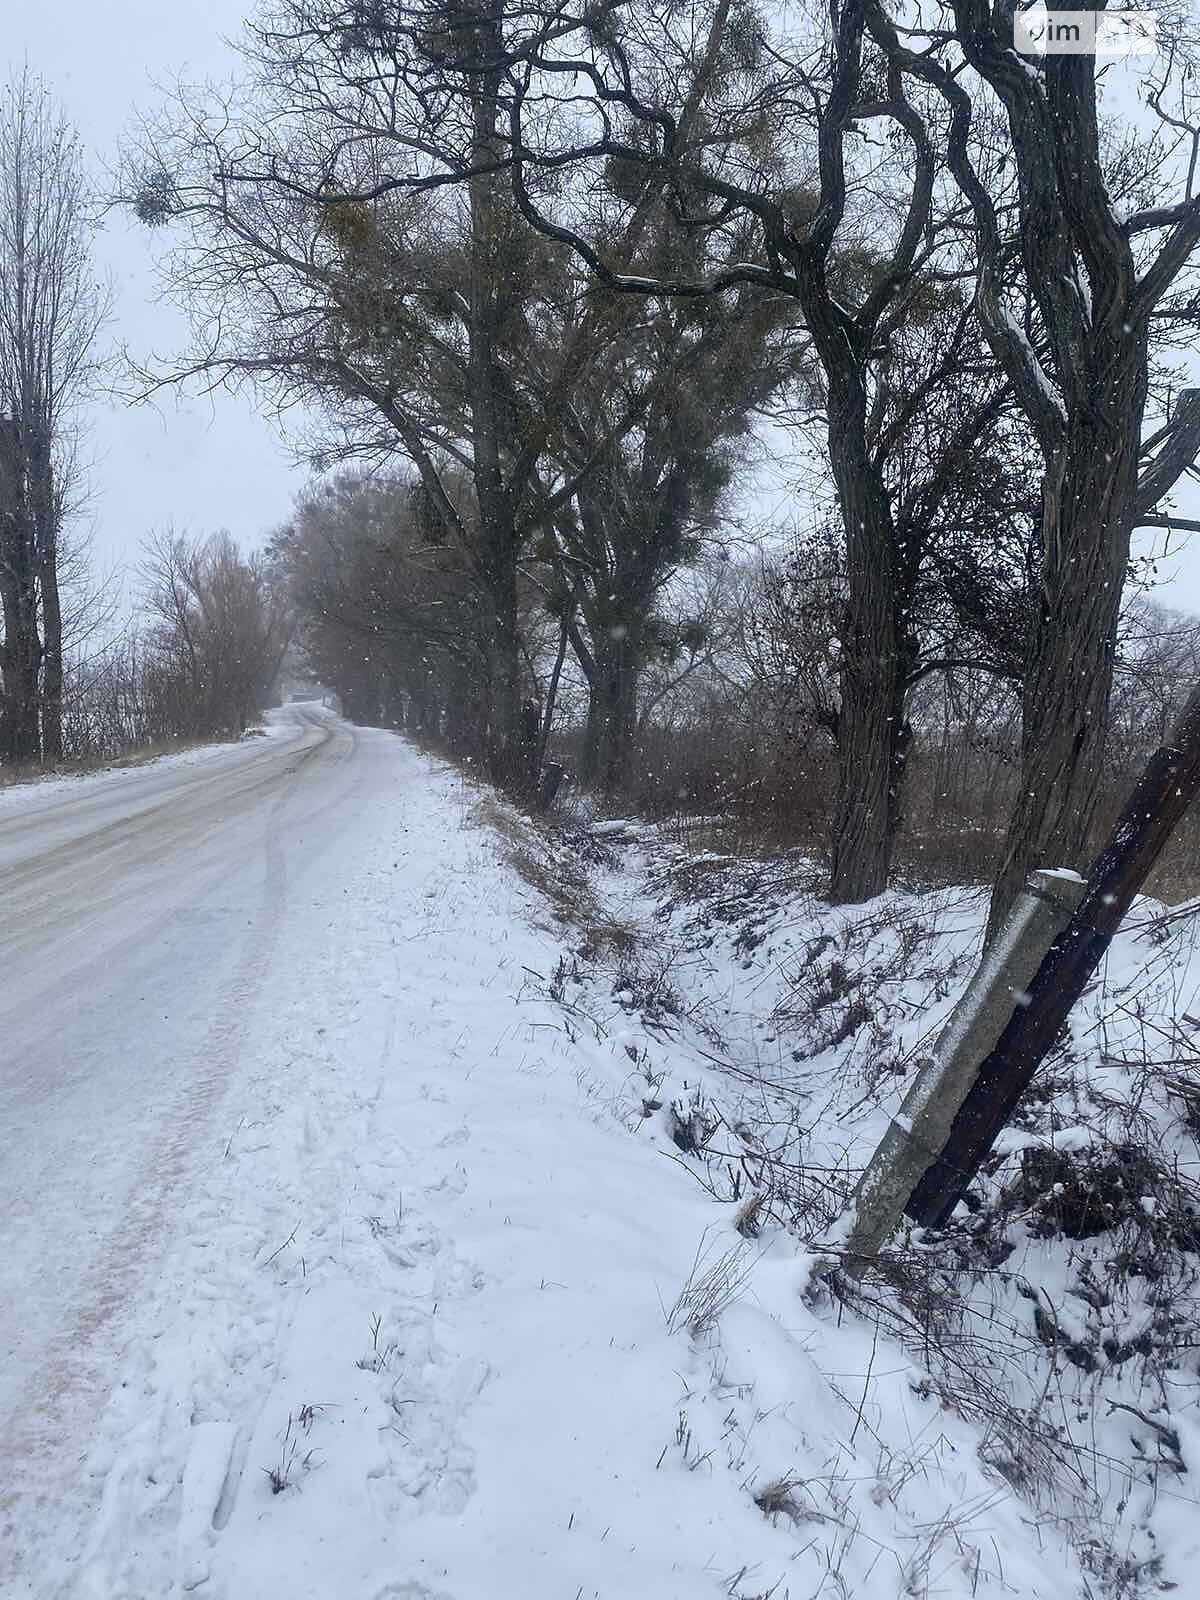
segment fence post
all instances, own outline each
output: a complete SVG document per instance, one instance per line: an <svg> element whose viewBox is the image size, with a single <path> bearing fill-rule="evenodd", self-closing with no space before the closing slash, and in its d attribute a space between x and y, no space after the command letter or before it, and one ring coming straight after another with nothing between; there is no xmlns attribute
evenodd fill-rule
<svg viewBox="0 0 1200 1600"><path fill-rule="evenodd" d="M1084 891L1084 880L1073 872L1043 869L1032 873L995 941L986 953L935 1045L933 1054L918 1074L859 1181L854 1194L842 1270L850 1278L861 1278L898 1222L911 1195L924 1174L943 1152L956 1116L971 1089L981 1065L990 1056L1015 1010L1021 1005L1048 950L1069 921Z"/></svg>

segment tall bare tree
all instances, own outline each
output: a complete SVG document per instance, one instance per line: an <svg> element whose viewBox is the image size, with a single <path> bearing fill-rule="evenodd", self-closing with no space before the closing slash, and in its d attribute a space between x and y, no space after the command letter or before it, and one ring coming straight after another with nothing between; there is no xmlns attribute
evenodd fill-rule
<svg viewBox="0 0 1200 1600"><path fill-rule="evenodd" d="M636 307L620 337L593 347L562 420L560 449L567 472L577 483L572 516L557 519L555 610L562 615L589 693L581 778L609 790L621 788L638 719L639 678L660 641L654 610L679 567L696 559L704 534L720 521L721 502L747 452L754 412L772 401L804 366L800 342L785 338L788 300L745 289L718 302L669 300ZM634 397L640 414L632 428L624 420Z"/></svg>
<svg viewBox="0 0 1200 1600"><path fill-rule="evenodd" d="M91 228L88 187L78 140L44 85L26 68L6 89L0 104L0 604L3 610L4 642L0 660L4 699L0 705L0 760L56 759L62 754L63 606L60 591L60 549L63 527L79 486L77 454L81 404L97 370L97 338L108 309L108 292L97 284L89 256Z"/></svg>
<svg viewBox="0 0 1200 1600"><path fill-rule="evenodd" d="M947 106L946 161L973 214L975 303L988 342L1026 417L1042 458L1040 569L1025 678L1021 780L989 922L994 934L1031 866L1081 866L1100 786L1120 608L1133 530L1158 507L1200 451L1200 392L1183 391L1168 415L1147 418L1155 322L1167 316L1178 333L1195 326L1197 288L1191 262L1200 240L1200 190L1196 185L1200 106L1177 39L1148 78L1149 104L1161 119L1157 127L1130 129L1116 150L1105 129L1101 65L1094 54L1021 55L1013 46L1014 5L955 0L926 40L898 30L873 0L868 22L895 72L936 88Z"/></svg>

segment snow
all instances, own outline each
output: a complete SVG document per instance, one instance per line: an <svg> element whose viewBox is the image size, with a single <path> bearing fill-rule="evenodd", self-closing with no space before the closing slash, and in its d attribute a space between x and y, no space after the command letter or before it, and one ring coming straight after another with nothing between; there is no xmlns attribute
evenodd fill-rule
<svg viewBox="0 0 1200 1600"><path fill-rule="evenodd" d="M1026 367L1048 404L1065 419L1066 413L1062 399L1049 380L1023 328L1006 306L1002 302L999 306L999 314L1014 341L1021 347ZM1026 71L1037 77L1039 71L1026 61L1023 65Z"/></svg>
<svg viewBox="0 0 1200 1600"><path fill-rule="evenodd" d="M640 830L640 825L628 819L612 819L594 823L590 830L595 837L604 838L627 835L636 835Z"/></svg>
<svg viewBox="0 0 1200 1600"><path fill-rule="evenodd" d="M144 798L151 781L200 766L239 767L261 754L260 738L247 736L235 743L200 744L145 759L134 758L131 762L114 761L95 770L39 775L19 782L0 784L0 819L20 813L41 813L60 798L87 798L90 802L101 788L115 788ZM294 718L300 706L269 711L260 728L262 738L288 741L299 737ZM301 703L311 715L323 715L324 708L318 703Z"/></svg>
<svg viewBox="0 0 1200 1600"><path fill-rule="evenodd" d="M1195 1485L1130 1423L1130 1406L1160 1417L1184 1440L1191 1435L1199 1385L1194 1354L1200 1313L1195 1256L1171 1243L1176 1228L1193 1227L1200 1160L1184 1078L1171 1077L1188 1053L1175 1020L1198 1010L1200 967L1196 926L1180 919L1168 937L1151 901L1140 904L1072 1021L1070 1044L1052 1070L1063 1085L1022 1113L997 1144L998 1163L972 1185L983 1212L958 1207L955 1244L918 1230L894 1245L893 1260L929 1294L938 1333L884 1287L869 1295L861 1317L840 1306L839 1331L871 1346L876 1364L905 1358L929 1365L912 1392L938 1395L984 1430L967 1446L1022 1489L1022 1503L1071 1542L1085 1570L1056 1553L1063 1588L1076 1594L1187 1592L1200 1544ZM795 1233L811 1243L791 1290L820 1309L820 1277L846 1235L853 1182L885 1132L977 961L986 901L969 889L890 894L861 907L831 908L814 895L821 876L798 860L760 863L730 857L698 874L694 857L645 837L643 858L613 858L609 913L652 939L655 965L670 972L677 1024L672 1037L645 1045L658 1099L700 1105L714 1128L700 1180L725 1195L739 1143L756 1155L772 1186L788 1180ZM1151 1188L1130 1196L1136 1218L1077 1240L1046 1234L1015 1200L1025 1152L1052 1151L1055 1159L1108 1161L1129 1147L1157 1165ZM884 1402L878 1432L889 1438L896 1390ZM970 1239L975 1271L958 1254Z"/></svg>
<svg viewBox="0 0 1200 1600"><path fill-rule="evenodd" d="M510 864L508 839L528 826L455 772L397 739L303 707L281 713L269 747L79 782L0 825L0 890L34 860L66 853L75 894L53 892L26 948L9 950L25 1033L4 1048L0 1111L12 1131L0 1239L0 1459L17 1467L0 1492L0 1593L15 1600L328 1600L695 1600L758 1596L1074 1600L1085 1580L1066 1536L988 1464L987 1430L939 1396L918 1353L872 1318L831 1303L814 1280L811 1242L775 1224L743 1240L733 1200L710 1192L670 1140L666 1107L722 1092L738 1125L722 1060L752 1072L783 1063L820 1100L819 1057L794 1066L789 1032L774 1014L789 961L804 954L804 896L763 907L760 951L717 932L691 941L646 885L655 845L649 830L596 885L609 907L655 935L658 975L572 966L576 936ZM876 1100L862 1129L844 1115L853 1085L805 1123L813 1166L835 1165L885 1126L890 1105ZM915 1048L950 1010L952 984L934 998L907 978L887 1002L899 1049ZM943 897L937 935L965 977L979 926L973 901ZM881 997L905 947L885 900L868 907ZM1159 1518L1180 1553L1196 1546L1183 1499ZM1064 1289L1046 1268L1037 1290L1060 1310ZM95 876L96 908L81 912L79 885Z"/></svg>

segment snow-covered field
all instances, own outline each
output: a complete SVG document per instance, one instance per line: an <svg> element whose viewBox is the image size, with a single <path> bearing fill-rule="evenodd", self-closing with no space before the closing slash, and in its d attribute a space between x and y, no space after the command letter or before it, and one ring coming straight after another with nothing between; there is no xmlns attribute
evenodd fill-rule
<svg viewBox="0 0 1200 1600"><path fill-rule="evenodd" d="M570 845L548 846L480 789L395 737L296 709L266 745L101 781L89 819L86 779L43 807L25 799L0 810L0 892L6 903L0 1091L0 1595L99 1600L694 1600L1026 1596L1057 1600L1103 1591L1056 1520L997 1452L990 1426L953 1397L897 1322L815 1288L806 1234L747 1211L773 1124L801 1129L804 1150L782 1143L815 1238L823 1201L886 1115L898 1055L943 1014L966 976L979 908L942 896L936 954L883 928L908 963L875 1033L828 1002L806 1012L832 1022L827 1042L783 1014L798 958L828 978L828 953L808 950L813 909L802 893L746 891L725 907L677 881L684 864L609 830L573 883L596 926L562 923L532 878L574 872ZM1132 1470L1122 1512L1165 1560L1154 1578L1188 1594L1200 1543L1190 1479ZM1184 1454L1197 1462L1194 1397L1176 1401ZM1018 1407L1032 1365L1016 1363L1004 1390Z"/></svg>

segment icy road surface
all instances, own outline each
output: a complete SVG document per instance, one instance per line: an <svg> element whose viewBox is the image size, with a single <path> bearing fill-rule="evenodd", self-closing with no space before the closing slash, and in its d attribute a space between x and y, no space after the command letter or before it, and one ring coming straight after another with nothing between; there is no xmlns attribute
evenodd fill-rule
<svg viewBox="0 0 1200 1600"><path fill-rule="evenodd" d="M641 1115L648 1088L684 1103L704 1079L703 1037L641 1017L624 974L561 959L580 935L553 923L547 901L514 873L504 842L527 826L450 769L384 732L353 729L316 707L278 713L271 738L87 779L0 793L0 1594L3 1600L786 1600L1011 1600L1074 1600L1080 1574L1059 1540L978 1457L979 1432L931 1398L916 1360L862 1320L803 1303L811 1263L800 1240L777 1229L743 1245L731 1203L713 1198L677 1158L661 1113ZM727 1286L698 1318L675 1303L708 1270ZM708 976L732 994L733 969Z"/></svg>
<svg viewBox="0 0 1200 1600"><path fill-rule="evenodd" d="M55 781L0 791L0 1461L38 1466L49 1453L79 1453L87 1441L89 1411L115 1354L111 1323L153 1261L191 1153L204 1138L283 928L331 877L344 883L346 830L367 833L379 798L363 736L318 706L291 706L274 714L273 736L89 778Z"/></svg>

